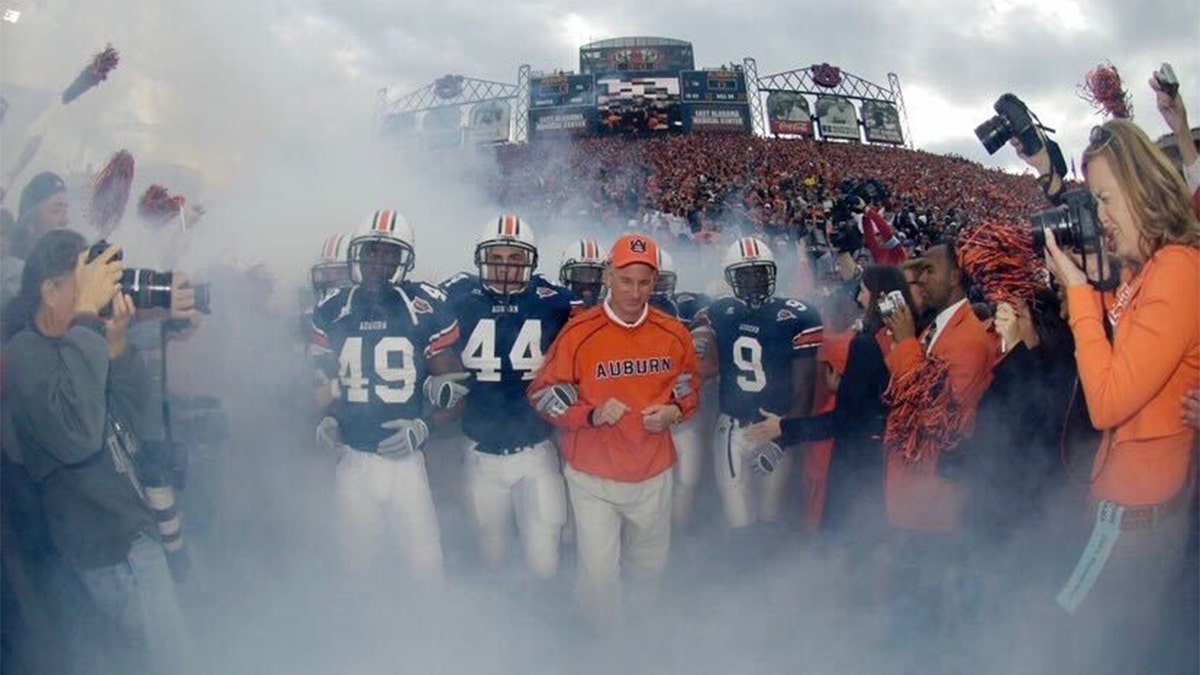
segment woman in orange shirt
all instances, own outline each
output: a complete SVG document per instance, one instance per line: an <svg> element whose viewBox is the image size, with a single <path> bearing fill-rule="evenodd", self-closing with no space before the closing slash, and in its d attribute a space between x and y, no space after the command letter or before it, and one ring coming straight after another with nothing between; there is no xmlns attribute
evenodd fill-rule
<svg viewBox="0 0 1200 675"><path fill-rule="evenodd" d="M1179 172L1139 128L1126 120L1114 120L1094 129L1082 162L1087 184L1097 203L1097 213L1109 251L1115 253L1127 271L1114 299L1092 289L1082 269L1047 236L1046 264L1066 290L1080 382L1093 425L1105 434L1092 471L1092 517L1102 508L1115 515L1116 542L1107 556L1097 555L1102 566L1094 585L1073 612L1090 637L1110 647L1103 649L1103 668L1119 672L1157 672L1145 660L1164 611L1163 601L1178 582L1187 541L1197 434L1182 421L1183 399L1200 381L1200 227L1191 211L1188 190ZM1112 339L1106 334L1105 313L1111 329Z"/></svg>

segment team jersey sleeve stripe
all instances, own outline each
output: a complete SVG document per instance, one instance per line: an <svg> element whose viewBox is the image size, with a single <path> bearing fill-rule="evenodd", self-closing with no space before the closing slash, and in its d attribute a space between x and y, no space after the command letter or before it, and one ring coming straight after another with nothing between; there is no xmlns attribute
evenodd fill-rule
<svg viewBox="0 0 1200 675"><path fill-rule="evenodd" d="M819 332L818 333L800 334L796 335L792 340L793 350L797 351L815 349L819 348L823 340L823 334Z"/></svg>
<svg viewBox="0 0 1200 675"><path fill-rule="evenodd" d="M459 325L456 321L445 329L431 336L429 344L425 351L427 357L433 357L457 343L460 337Z"/></svg>

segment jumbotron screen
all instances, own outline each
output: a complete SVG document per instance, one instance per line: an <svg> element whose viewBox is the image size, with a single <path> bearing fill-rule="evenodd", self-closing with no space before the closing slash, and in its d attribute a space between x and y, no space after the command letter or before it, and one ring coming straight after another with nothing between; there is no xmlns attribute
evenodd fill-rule
<svg viewBox="0 0 1200 675"><path fill-rule="evenodd" d="M628 133L661 132L682 128L680 85L678 73L666 72L621 72L596 77L596 101L599 111L600 133Z"/></svg>
<svg viewBox="0 0 1200 675"><path fill-rule="evenodd" d="M691 45L649 45L645 46L617 46L580 49L580 66L582 74L597 74L654 71L677 73L695 68L693 52Z"/></svg>

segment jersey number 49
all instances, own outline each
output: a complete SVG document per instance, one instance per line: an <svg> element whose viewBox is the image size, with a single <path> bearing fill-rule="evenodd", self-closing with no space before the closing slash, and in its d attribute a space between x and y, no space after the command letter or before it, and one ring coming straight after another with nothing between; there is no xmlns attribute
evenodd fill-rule
<svg viewBox="0 0 1200 675"><path fill-rule="evenodd" d="M374 347L373 364L378 383L370 387L370 378L364 376L363 337L350 337L346 339L339 357L339 382L345 393L345 401L349 403L368 403L372 390L380 401L390 404L401 404L407 402L415 392L417 375L413 344L407 337L392 336L381 338Z"/></svg>

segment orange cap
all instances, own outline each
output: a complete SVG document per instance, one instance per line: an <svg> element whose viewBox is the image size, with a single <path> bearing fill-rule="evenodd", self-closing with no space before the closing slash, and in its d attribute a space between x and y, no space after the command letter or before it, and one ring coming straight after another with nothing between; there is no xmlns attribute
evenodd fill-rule
<svg viewBox="0 0 1200 675"><path fill-rule="evenodd" d="M817 357L819 361L829 363L839 375L844 374L847 365L850 345L855 333L848 332L846 333L826 333L818 350Z"/></svg>
<svg viewBox="0 0 1200 675"><path fill-rule="evenodd" d="M649 265L655 272L659 271L659 251L658 244L648 236L640 234L631 234L620 237L612 246L609 257L609 261L614 268L622 268L632 264L639 263Z"/></svg>

